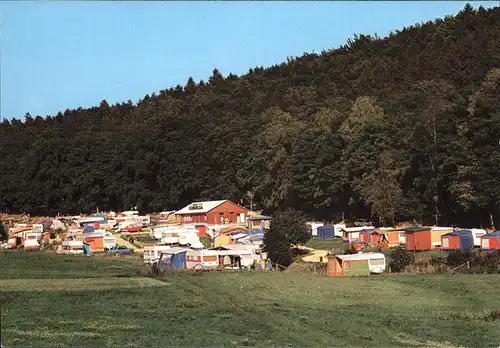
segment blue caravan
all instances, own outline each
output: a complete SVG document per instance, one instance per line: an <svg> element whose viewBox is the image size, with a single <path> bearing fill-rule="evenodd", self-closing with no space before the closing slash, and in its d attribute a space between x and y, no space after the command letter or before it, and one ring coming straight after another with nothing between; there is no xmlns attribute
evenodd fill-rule
<svg viewBox="0 0 500 348"><path fill-rule="evenodd" d="M160 258L158 262L158 270L181 269L186 269L186 254L189 249L183 248L173 247L167 250L162 251Z"/></svg>

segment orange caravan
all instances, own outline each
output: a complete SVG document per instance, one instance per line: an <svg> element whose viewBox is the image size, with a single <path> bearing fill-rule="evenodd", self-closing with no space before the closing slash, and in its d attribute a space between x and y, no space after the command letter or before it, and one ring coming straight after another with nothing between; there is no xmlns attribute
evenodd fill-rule
<svg viewBox="0 0 500 348"><path fill-rule="evenodd" d="M376 231L372 232L370 240L372 246L378 246L395 247L403 243L402 242L401 234L404 235L404 231L397 230L392 228L378 228Z"/></svg>

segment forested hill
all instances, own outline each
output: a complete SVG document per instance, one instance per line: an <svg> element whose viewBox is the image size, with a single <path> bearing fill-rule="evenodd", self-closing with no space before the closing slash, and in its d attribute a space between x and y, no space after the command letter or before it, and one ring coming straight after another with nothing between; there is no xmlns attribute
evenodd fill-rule
<svg viewBox="0 0 500 348"><path fill-rule="evenodd" d="M120 210L135 206L145 212L179 208L191 201L201 199L231 199L249 206L250 196L254 205L270 213L280 208L292 207L306 212L311 218L336 220L344 213L346 218L369 218L376 223L415 219L428 223L473 225L488 224L492 215L500 227L500 8L474 9L468 5L456 16L406 28L382 39L360 34L340 48L316 54L307 54L272 67L252 69L242 77L229 74L226 78L216 69L208 81L197 83L190 78L186 84L145 97L135 106L130 102L110 106L105 100L96 108L70 110L45 118L26 115L24 120L5 121L0 128L0 210L29 212L38 214L91 212L97 208Z"/></svg>

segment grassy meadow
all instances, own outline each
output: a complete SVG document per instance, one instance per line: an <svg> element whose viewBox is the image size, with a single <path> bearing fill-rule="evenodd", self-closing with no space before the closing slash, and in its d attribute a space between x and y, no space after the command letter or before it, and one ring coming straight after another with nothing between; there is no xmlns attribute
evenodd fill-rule
<svg viewBox="0 0 500 348"><path fill-rule="evenodd" d="M159 280L145 277L145 267L137 260L84 257L70 257L47 253L25 252L1 252L0 286L1 314L1 337L5 347L120 346L267 346L410 347L483 347L500 345L500 287L500 275L378 276L359 278L333 278L286 272L196 273L180 272L172 273Z"/></svg>

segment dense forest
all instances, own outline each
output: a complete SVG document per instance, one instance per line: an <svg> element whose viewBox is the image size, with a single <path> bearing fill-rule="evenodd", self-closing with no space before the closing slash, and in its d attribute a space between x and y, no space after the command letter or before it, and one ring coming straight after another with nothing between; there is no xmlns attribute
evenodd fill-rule
<svg viewBox="0 0 500 348"><path fill-rule="evenodd" d="M4 120L0 127L0 210L10 212L29 212L33 214L75 213L106 209L121 210L136 206L142 212L180 208L192 200L230 199L269 213L288 208L300 210L313 219L336 221L343 215L348 219L369 219L375 223L390 225L398 221L416 220L422 223L459 224L465 227L500 225L500 8L475 9L468 5L456 15L411 26L382 38L357 34L340 48L288 59L284 63L266 68L256 67L243 76L223 75L216 69L208 80L196 82L190 77L184 85L147 95L135 105L131 101L110 106L104 99L98 107L69 110L47 117L25 115L23 120Z"/></svg>

